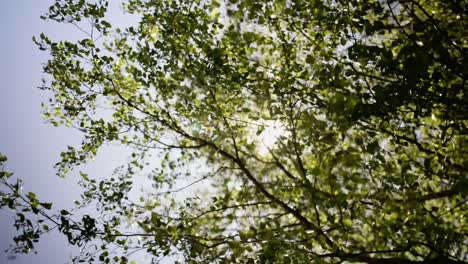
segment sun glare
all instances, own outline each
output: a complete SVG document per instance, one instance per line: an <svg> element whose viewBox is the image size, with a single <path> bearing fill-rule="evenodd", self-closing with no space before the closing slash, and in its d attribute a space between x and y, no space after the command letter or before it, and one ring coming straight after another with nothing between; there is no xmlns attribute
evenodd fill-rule
<svg viewBox="0 0 468 264"><path fill-rule="evenodd" d="M264 129L263 132L256 136L257 142L258 142L257 149L259 155L265 156L269 154L269 149L274 149L277 143L280 136L286 136L288 132L285 127L281 122L274 120L270 120L263 122Z"/></svg>

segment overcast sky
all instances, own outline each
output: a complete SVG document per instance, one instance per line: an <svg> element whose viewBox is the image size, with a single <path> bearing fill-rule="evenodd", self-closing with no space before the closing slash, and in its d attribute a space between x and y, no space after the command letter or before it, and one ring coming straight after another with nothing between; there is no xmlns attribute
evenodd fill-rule
<svg viewBox="0 0 468 264"><path fill-rule="evenodd" d="M50 201L54 203L54 209L71 208L74 200L78 199L80 191L75 185L76 179L73 174L64 180L56 177L53 165L58 162L60 151L65 149L67 145L79 146L80 136L76 131L66 128L56 128L44 122L41 118L41 102L46 101L48 97L47 93L36 88L41 84L42 72L42 65L49 57L47 53L39 50L33 43L31 39L33 35L37 36L43 32L54 40L63 39L72 40L78 38L80 33L71 27L41 20L39 16L47 11L53 0L0 0L0 85L1 89L0 104L0 151L8 157L7 170L11 171L24 181L24 192L32 191L36 193L41 201ZM69 246L62 235L46 235L37 246L38 255L21 255L12 260L4 250L13 242L12 238L15 233L13 226L12 213L5 210L0 210L0 264L15 263L67 263L77 249ZM94 174L106 174L122 161L109 154L112 150L103 151L96 162L86 168ZM119 17L120 23L123 17Z"/></svg>

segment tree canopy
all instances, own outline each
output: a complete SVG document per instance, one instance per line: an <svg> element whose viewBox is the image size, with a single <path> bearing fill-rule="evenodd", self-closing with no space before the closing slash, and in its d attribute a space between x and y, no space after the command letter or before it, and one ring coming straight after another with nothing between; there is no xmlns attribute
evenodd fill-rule
<svg viewBox="0 0 468 264"><path fill-rule="evenodd" d="M156 260L174 254L189 263L466 263L468 247L467 208L468 180L468 91L466 81L468 42L468 2L455 0L278 0L274 1L204 0L128 0L122 6L140 20L137 24L119 29L108 21L106 1L57 0L43 19L68 24L87 36L78 41L53 40L42 34L33 40L53 57L43 67L47 75L41 88L50 94L50 101L44 104L44 118L52 124L74 127L84 134L81 146L70 146L62 154L56 170L61 177L98 155L98 150L107 144L122 144L132 151L129 160L115 174L104 178L81 172L82 201L77 202L77 207L89 206L98 208L96 215L82 215L64 210L52 211L52 204L40 202L34 193L22 194L7 172L2 172L3 193L0 207L17 208L15 224L21 233L15 239L17 252L28 252L37 240L53 226L84 251L73 260L79 262L130 263L134 250L144 250ZM154 189L135 201L130 195L138 177L149 177Z"/></svg>

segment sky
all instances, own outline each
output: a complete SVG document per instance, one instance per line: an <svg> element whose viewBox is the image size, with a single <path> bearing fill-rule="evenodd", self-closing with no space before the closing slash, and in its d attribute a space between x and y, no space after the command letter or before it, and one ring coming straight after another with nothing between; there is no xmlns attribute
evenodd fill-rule
<svg viewBox="0 0 468 264"><path fill-rule="evenodd" d="M54 127L41 119L41 102L47 101L48 97L47 93L36 88L41 85L41 78L45 77L42 71L42 64L46 62L49 57L47 53L39 50L32 41L32 37L44 33L54 40L60 39L73 40L81 35L73 27L39 19L43 15L54 0L0 0L0 87L1 91L0 102L0 152L8 156L7 171L13 172L15 176L24 180L24 192L35 191L40 201L53 201L55 209L65 209L73 207L73 201L79 199L80 190L76 186L77 179L76 172L64 179L57 177L53 165L59 161L59 153L69 145L78 146L81 141L79 133L73 129L62 127ZM15 234L13 223L12 212L0 209L0 264L29 263L66 263L70 261L73 254L77 252L76 248L69 246L63 235L53 234L43 237L37 247L38 254L20 255L13 259L4 251L13 242L12 238ZM100 158L85 168L96 174L108 174L123 160L120 154L110 148L101 152Z"/></svg>
<svg viewBox="0 0 468 264"><path fill-rule="evenodd" d="M0 77L1 83L0 114L0 152L8 156L7 170L14 172L16 176L23 179L25 183L24 189L35 192L44 200L51 200L56 197L63 197L56 206L65 206L74 199L78 197L79 193L74 191L69 181L60 179L55 176L53 166L58 160L60 150L67 145L79 142L79 135L66 128L55 128L44 123L40 118L41 108L40 103L48 98L45 93L36 88L41 82L42 73L41 64L47 60L47 54L40 52L31 39L33 35L38 35L42 32L57 35L68 34L65 28L42 21L39 17L53 1L13 0L3 0L0 4L0 33L1 37L0 48ZM42 241L38 246L38 255L17 256L16 259L8 259L9 255L3 251L13 242L12 238L15 233L13 226L12 213L2 209L0 213L0 264L7 263L64 263L64 259L68 258L73 249L69 247L62 237L56 235L47 237L47 241Z"/></svg>

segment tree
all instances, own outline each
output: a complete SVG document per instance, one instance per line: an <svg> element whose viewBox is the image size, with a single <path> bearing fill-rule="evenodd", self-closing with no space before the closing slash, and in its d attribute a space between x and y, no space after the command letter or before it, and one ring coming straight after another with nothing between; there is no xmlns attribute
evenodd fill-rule
<svg viewBox="0 0 468 264"><path fill-rule="evenodd" d="M384 0L288 1L217 1L175 1L129 0L124 5L126 11L140 18L138 25L117 29L106 21L106 1L57 0L44 19L70 24L85 32L87 37L77 42L53 41L43 34L35 41L40 49L49 51L53 58L43 67L49 78L41 88L52 94L43 116L54 125L67 125L80 130L84 136L80 148L69 147L62 155L56 171L62 176L97 155L99 148L108 143L119 143L132 149L131 159L114 176L98 180L82 172L83 201L78 206L98 206L100 215L78 218L63 209L57 216L50 212L51 204L39 202L33 193L22 195L5 172L1 182L11 191L3 194L2 206L32 210L42 222L55 226L75 245L96 245L96 250L86 251L74 260L127 263L134 249L143 249L156 258L177 253L185 262L312 263L466 263L468 166L468 93L466 79L468 42L466 1ZM31 222L22 212L16 218L24 233L16 238L17 250L28 251L48 228ZM135 178L146 175L154 182L154 191L135 201L128 197ZM127 223L137 223L138 229L125 229Z"/></svg>

